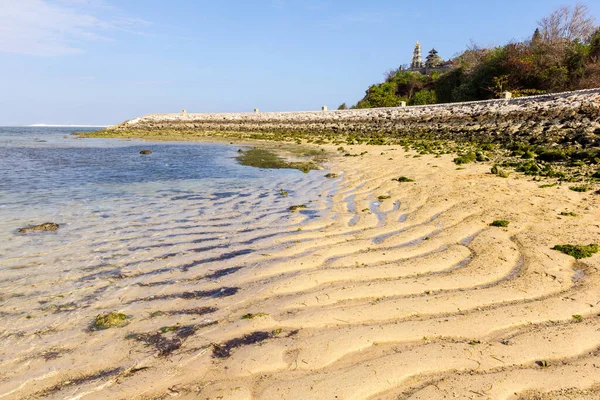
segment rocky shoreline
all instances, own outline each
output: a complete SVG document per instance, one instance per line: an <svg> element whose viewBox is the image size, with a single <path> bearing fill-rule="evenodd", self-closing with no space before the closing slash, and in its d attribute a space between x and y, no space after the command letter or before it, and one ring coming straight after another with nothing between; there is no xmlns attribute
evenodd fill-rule
<svg viewBox="0 0 600 400"><path fill-rule="evenodd" d="M556 145L572 147L600 147L600 88L572 92L512 99L407 107L345 110L333 111L229 113L212 114L206 113L153 114L127 121L100 131L99 135L122 136L132 136L143 132L143 136L150 136L155 132L178 132L182 134L196 134L213 132L310 134L371 136L375 135L394 138L419 138L486 141L497 142L516 141L539 145Z"/></svg>

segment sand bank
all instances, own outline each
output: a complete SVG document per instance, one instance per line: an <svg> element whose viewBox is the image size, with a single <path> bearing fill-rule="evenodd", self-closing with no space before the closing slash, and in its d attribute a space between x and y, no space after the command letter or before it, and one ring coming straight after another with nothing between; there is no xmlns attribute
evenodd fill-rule
<svg viewBox="0 0 600 400"><path fill-rule="evenodd" d="M547 188L517 173L505 179L489 173L490 165L472 164L457 169L450 156L418 156L390 146L351 146L346 149L359 157L331 157L328 168L339 175L337 192L322 192L333 204L327 215L273 240L253 241L251 251L159 273L139 273L120 278L132 281L121 288L118 280L110 296L70 320L69 314L51 314L19 335L3 336L0 399L19 398L145 399L170 397L206 399L406 399L480 398L484 399L549 398L597 398L600 394L600 253L580 261L550 248L558 244L587 244L600 241L600 196L591 191L582 193L569 190L567 184ZM95 314L116 309L132 317L126 327L95 331L86 331ZM508 227L491 227L493 220L508 220ZM402 175L415 182L394 181Z"/></svg>

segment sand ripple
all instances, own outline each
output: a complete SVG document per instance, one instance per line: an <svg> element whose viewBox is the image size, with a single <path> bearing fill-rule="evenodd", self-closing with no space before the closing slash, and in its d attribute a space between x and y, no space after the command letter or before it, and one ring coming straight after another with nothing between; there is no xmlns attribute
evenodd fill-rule
<svg viewBox="0 0 600 400"><path fill-rule="evenodd" d="M458 171L449 157L406 158L402 150L354 146L352 153L370 152L365 157L333 159L331 168L342 175L323 188L297 186L296 191L320 191L320 200L308 208L325 212L319 219L308 213L291 215L284 208L262 209L260 195L254 192L245 199L226 194L211 198L176 196L151 219L131 202L110 228L100 222L90 236L88 227L72 227L70 235L82 237L65 247L22 257L15 246L2 280L2 349L0 355L0 398L163 398L278 399L597 398L600 393L600 255L579 261L550 249L556 243L587 243L600 240L598 195L571 192L565 187L545 189L524 178L502 179L487 173L488 166L471 166ZM126 327L99 331L87 330L96 313L116 309L134 317ZM82 264L72 255L84 245L96 256ZM507 229L488 226L495 218L512 221ZM401 175L415 179L414 184L391 181ZM578 217L559 217L564 210L576 212ZM48 256L55 267L47 272Z"/></svg>

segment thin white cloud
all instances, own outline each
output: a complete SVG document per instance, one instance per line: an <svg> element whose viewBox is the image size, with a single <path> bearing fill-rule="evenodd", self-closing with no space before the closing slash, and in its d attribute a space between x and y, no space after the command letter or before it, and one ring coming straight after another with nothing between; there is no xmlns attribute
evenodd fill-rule
<svg viewBox="0 0 600 400"><path fill-rule="evenodd" d="M149 25L146 21L118 15L114 9L97 0L0 0L0 52L46 56L50 56L81 53L85 42L93 40L110 40L110 33L119 30L138 34L140 26ZM101 17L100 9L109 15Z"/></svg>

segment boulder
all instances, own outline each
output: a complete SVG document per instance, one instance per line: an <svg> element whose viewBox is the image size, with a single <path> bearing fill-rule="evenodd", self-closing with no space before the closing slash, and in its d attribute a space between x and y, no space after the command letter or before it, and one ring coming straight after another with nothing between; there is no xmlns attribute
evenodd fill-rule
<svg viewBox="0 0 600 400"><path fill-rule="evenodd" d="M152 151L150 150L143 150L138 154L147 155L152 154Z"/></svg>

